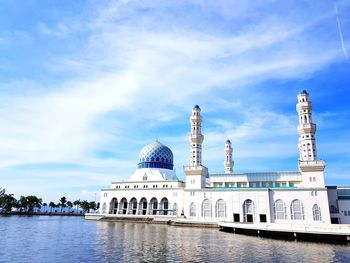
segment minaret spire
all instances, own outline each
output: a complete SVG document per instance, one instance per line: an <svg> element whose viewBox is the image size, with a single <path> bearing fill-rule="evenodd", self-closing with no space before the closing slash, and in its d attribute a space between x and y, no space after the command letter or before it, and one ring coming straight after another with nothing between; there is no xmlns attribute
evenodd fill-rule
<svg viewBox="0 0 350 263"><path fill-rule="evenodd" d="M298 102L296 108L299 118L298 132L299 134L299 141L298 145L299 151L299 161L312 161L317 160L316 142L315 137L316 129L316 125L312 121L312 104L309 100L309 95L305 89L298 96Z"/></svg>
<svg viewBox="0 0 350 263"><path fill-rule="evenodd" d="M202 145L204 138L201 132L202 119L201 114L201 110L199 106L195 105L192 110L190 118L190 122L191 128L189 136L190 150L190 162L189 166L184 166L184 172L186 176L186 189L201 189L206 187L206 178L208 175L208 168L202 165Z"/></svg>
<svg viewBox="0 0 350 263"><path fill-rule="evenodd" d="M299 160L298 165L301 173L302 179L302 187L324 187L324 177L325 161L317 159L316 142L315 136L316 130L316 124L313 123L312 118L312 104L309 100L309 95L307 91L303 90L298 96L298 102L296 106L296 109L298 113L299 122L298 129L299 138L298 142L299 154Z"/></svg>
<svg viewBox="0 0 350 263"><path fill-rule="evenodd" d="M189 137L190 145L191 143L190 152L190 166L194 167L201 166L202 164L202 145L204 138L201 132L201 126L202 122L201 111L200 107L196 104L192 110L192 113L190 118L191 130Z"/></svg>
<svg viewBox="0 0 350 263"><path fill-rule="evenodd" d="M232 159L232 152L233 150L231 145L231 141L229 140L227 140L225 144L224 151L224 158L225 156L224 165L225 173L227 173L228 174L233 172L233 165L234 163Z"/></svg>

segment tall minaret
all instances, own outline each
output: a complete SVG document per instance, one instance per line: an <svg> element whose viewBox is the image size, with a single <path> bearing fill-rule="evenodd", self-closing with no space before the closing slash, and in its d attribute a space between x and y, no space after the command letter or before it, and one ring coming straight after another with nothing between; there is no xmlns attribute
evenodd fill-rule
<svg viewBox="0 0 350 263"><path fill-rule="evenodd" d="M224 150L224 154L225 158L224 165L225 173L227 173L228 174L233 172L233 166L234 162L232 160L232 151L231 141L229 140L227 140L225 144Z"/></svg>
<svg viewBox="0 0 350 263"><path fill-rule="evenodd" d="M191 128L191 132L189 136L189 140L191 145L190 150L190 166L194 167L201 166L202 162L202 145L204 138L202 134L201 133L201 126L202 122L201 111L200 107L196 104L192 110L192 113L190 119Z"/></svg>
<svg viewBox="0 0 350 263"><path fill-rule="evenodd" d="M190 151L190 162L189 166L184 166L184 172L186 176L186 189L201 189L206 187L206 178L208 175L208 169L202 165L202 145L204 138L201 132L202 117L201 116L201 108L196 104L192 110L190 118L191 130L189 135Z"/></svg>
<svg viewBox="0 0 350 263"><path fill-rule="evenodd" d="M299 160L298 165L301 173L302 179L301 187L324 187L324 175L325 161L317 159L316 142L315 136L316 130L316 124L313 123L312 118L312 104L309 100L309 95L307 91L303 90L298 96L298 102L296 106L296 109L298 113L299 122L298 129L299 138L298 142L299 156Z"/></svg>
<svg viewBox="0 0 350 263"><path fill-rule="evenodd" d="M312 121L312 104L309 100L309 95L305 89L298 96L298 102L296 108L299 118L298 132L299 134L299 141L298 145L299 151L299 161L312 161L317 160L316 142L315 139L316 125Z"/></svg>

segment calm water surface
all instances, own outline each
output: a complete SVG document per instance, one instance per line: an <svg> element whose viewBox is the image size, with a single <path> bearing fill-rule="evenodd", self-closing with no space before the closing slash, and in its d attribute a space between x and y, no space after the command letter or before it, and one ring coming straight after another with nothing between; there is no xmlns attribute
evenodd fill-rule
<svg viewBox="0 0 350 263"><path fill-rule="evenodd" d="M220 232L216 229L177 227L162 225L135 223L103 222L87 221L80 217L51 217L47 216L21 217L17 216L5 217L0 217L0 262L350 262L350 246L275 240Z"/></svg>

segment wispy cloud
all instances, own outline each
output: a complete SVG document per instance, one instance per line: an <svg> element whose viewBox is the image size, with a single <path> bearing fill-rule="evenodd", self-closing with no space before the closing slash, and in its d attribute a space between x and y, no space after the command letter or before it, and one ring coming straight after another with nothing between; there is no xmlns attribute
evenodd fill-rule
<svg viewBox="0 0 350 263"><path fill-rule="evenodd" d="M188 152L186 135L188 128L188 115L192 106L198 103L204 108L206 160L210 165L220 162L216 167L221 167L222 144L228 137L233 141L237 158L243 161L252 158L264 157L275 158L289 158L297 154L295 141L289 139L296 133L294 115L266 104L267 97L272 104L274 95L277 101L283 99L271 88L258 92L262 85L270 81L289 81L307 78L341 59L337 41L332 40L337 33L332 26L333 12L326 3L312 6L287 2L288 7L257 1L254 6L238 1L179 1L175 3L166 1L108 1L107 3L93 2L81 13L71 17L63 17L54 22L37 18L35 29L31 34L33 41L47 41L46 51L48 55L37 60L42 73L18 80L2 81L0 96L4 102L0 108L0 167L12 167L26 164L61 163L79 164L92 171L102 169L108 176L114 172L117 178L125 176L134 168L138 152L142 145L158 137L164 142L172 144L178 169L187 162ZM96 180L87 175L87 182L105 184L106 178ZM68 167L63 173L71 173L75 181L82 179Z"/></svg>
<svg viewBox="0 0 350 263"><path fill-rule="evenodd" d="M340 21L339 18L338 10L336 2L334 2L334 7L337 23L338 28L339 32L339 36L342 48L345 58L350 65L350 62L345 45L344 41L343 34Z"/></svg>

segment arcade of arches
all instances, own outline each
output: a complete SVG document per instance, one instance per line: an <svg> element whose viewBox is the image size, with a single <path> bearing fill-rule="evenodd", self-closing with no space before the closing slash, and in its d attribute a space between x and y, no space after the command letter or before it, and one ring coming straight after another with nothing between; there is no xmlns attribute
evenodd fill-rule
<svg viewBox="0 0 350 263"><path fill-rule="evenodd" d="M117 198L113 198L110 202L109 207L109 211L107 212L107 205L105 202L102 206L102 213L106 214L107 213L112 214L129 215L177 215L178 211L178 207L176 203L170 204L166 196L159 200L153 196L149 201L144 197L138 201L134 196L129 201L124 197L119 200Z"/></svg>

